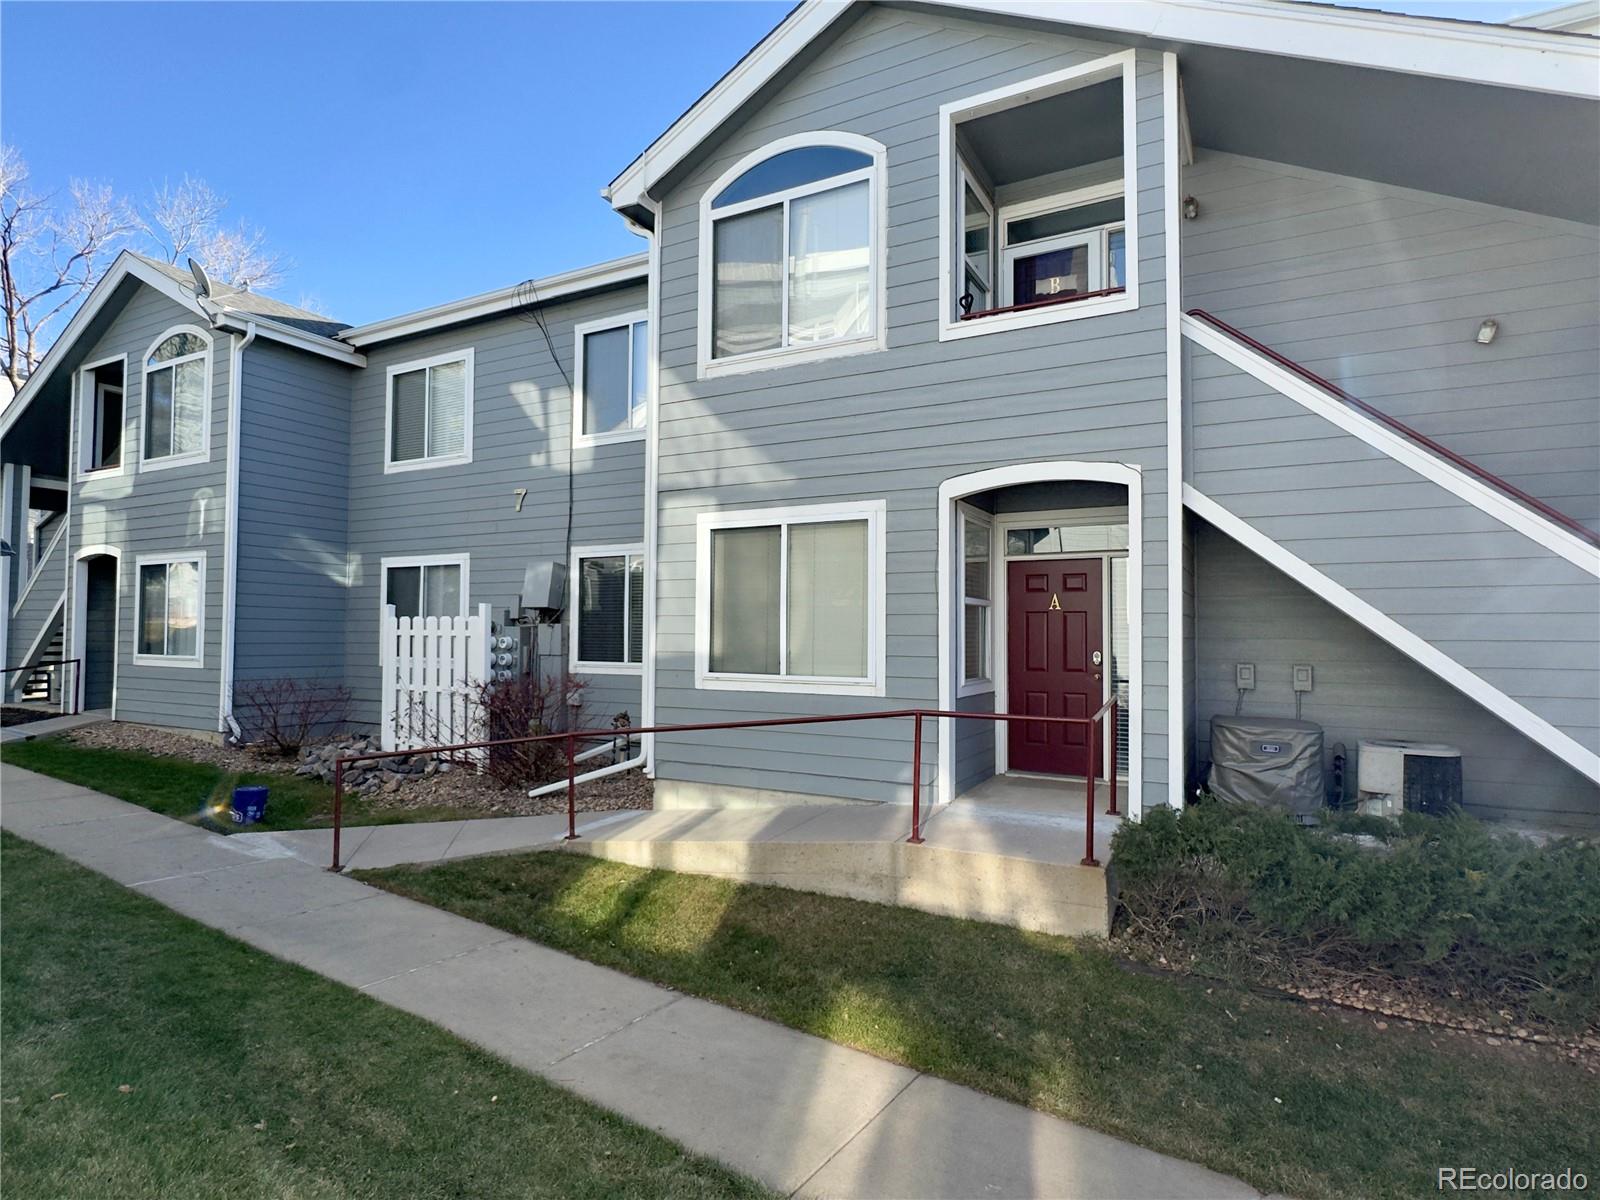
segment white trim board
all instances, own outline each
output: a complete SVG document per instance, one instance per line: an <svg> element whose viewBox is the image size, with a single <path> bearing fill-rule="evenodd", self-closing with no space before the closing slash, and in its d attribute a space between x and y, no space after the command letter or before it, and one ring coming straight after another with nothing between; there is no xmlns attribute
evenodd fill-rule
<svg viewBox="0 0 1600 1200"><path fill-rule="evenodd" d="M951 12L1016 18L1148 38L1161 45L1184 43L1216 46L1465 82L1592 98L1600 45L1595 40L1511 27L1292 3L1282 0L1080 0L1068 6L1056 0L929 0ZM615 178L601 193L617 210L643 204L653 189L853 6L836 0L805 0Z"/></svg>
<svg viewBox="0 0 1600 1200"><path fill-rule="evenodd" d="M646 256L638 254L517 284L344 330L338 335L341 341L360 347L498 315L604 288L646 281Z"/></svg>
<svg viewBox="0 0 1600 1200"><path fill-rule="evenodd" d="M1144 593L1143 474L1136 465L1100 461L1042 461L987 469L947 479L940 484L938 506L937 583L939 708L949 711L954 707L956 685L954 657L959 643L956 606L953 596L957 547L954 541L956 502L976 493L1031 482L1107 482L1125 485L1128 495L1129 695L1138 698L1127 715L1129 758L1126 768L1129 817L1136 820L1143 808L1144 737ZM954 748L952 718L938 718L936 803L943 805L954 799Z"/></svg>
<svg viewBox="0 0 1600 1200"><path fill-rule="evenodd" d="M1181 488L1185 458L1184 445L1183 352L1180 322L1182 315L1182 199L1180 123L1181 85L1176 53L1169 51L1162 55L1164 277L1166 397L1166 457L1165 512L1167 527L1167 574L1168 805L1180 811L1184 806L1189 752L1187 713L1187 655L1184 580L1185 540Z"/></svg>
<svg viewBox="0 0 1600 1200"><path fill-rule="evenodd" d="M311 334L253 314L231 311L214 298L209 309L197 299L193 286L181 283L131 251L122 251L90 293L27 381L0 411L0 438L7 432L70 354L74 344L80 338L123 281L131 276L195 314L208 325L242 329L247 322L255 322L263 336L355 366L365 366L366 357L338 341Z"/></svg>
<svg viewBox="0 0 1600 1200"><path fill-rule="evenodd" d="M1185 314L1182 318L1183 335L1275 391L1362 441L1511 529L1600 579L1600 551L1508 496L1304 380L1199 319Z"/></svg>
<svg viewBox="0 0 1600 1200"><path fill-rule="evenodd" d="M1592 780L1600 783L1600 755L1584 746L1429 643L1187 483L1182 491L1185 505L1215 527L1329 603L1550 752Z"/></svg>

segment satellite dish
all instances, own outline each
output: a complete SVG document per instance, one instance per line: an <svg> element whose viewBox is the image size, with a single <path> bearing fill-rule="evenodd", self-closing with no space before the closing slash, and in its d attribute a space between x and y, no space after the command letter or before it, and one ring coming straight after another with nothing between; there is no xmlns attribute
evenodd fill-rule
<svg viewBox="0 0 1600 1200"><path fill-rule="evenodd" d="M187 261L188 267L195 281L197 293L200 297L209 297L211 293L211 283L204 269L194 258L190 257Z"/></svg>

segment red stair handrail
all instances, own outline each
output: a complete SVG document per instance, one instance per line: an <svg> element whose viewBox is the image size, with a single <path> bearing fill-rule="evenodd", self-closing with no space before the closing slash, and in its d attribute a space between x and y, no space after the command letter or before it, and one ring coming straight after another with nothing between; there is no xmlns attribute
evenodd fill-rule
<svg viewBox="0 0 1600 1200"><path fill-rule="evenodd" d="M1592 545L1600 546L1600 534L1408 425L1380 410L1203 309L1188 309L1188 315L1203 321L1414 442L1556 523Z"/></svg>

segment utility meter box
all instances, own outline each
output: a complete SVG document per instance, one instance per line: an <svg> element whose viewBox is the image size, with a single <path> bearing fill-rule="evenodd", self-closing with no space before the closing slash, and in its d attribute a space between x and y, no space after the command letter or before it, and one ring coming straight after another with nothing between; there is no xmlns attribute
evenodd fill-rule
<svg viewBox="0 0 1600 1200"><path fill-rule="evenodd" d="M1284 718L1237 716L1215 716L1211 723L1211 767L1208 788L1219 798L1284 809L1301 818L1315 818L1324 805L1325 789L1322 727L1311 722Z"/></svg>
<svg viewBox="0 0 1600 1200"><path fill-rule="evenodd" d="M565 564L557 560L544 560L530 563L526 566L519 604L522 610L537 610L543 613L559 612L565 608L566 579L567 569Z"/></svg>

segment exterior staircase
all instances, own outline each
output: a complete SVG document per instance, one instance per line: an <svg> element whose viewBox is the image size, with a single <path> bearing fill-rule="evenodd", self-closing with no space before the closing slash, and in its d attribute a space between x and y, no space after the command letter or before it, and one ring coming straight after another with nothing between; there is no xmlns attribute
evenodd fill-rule
<svg viewBox="0 0 1600 1200"><path fill-rule="evenodd" d="M1186 397L1190 426L1184 495L1189 508L1588 777L1600 782L1600 536L1198 309L1184 318Z"/></svg>

